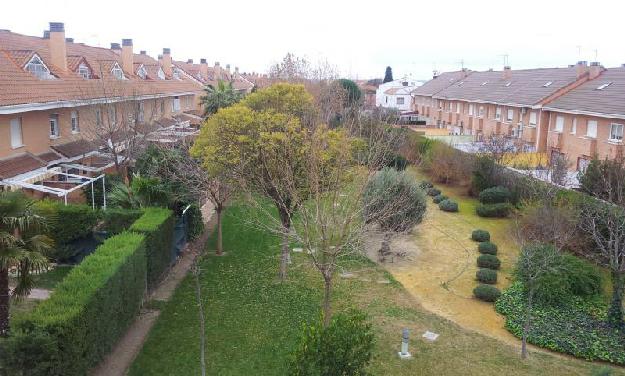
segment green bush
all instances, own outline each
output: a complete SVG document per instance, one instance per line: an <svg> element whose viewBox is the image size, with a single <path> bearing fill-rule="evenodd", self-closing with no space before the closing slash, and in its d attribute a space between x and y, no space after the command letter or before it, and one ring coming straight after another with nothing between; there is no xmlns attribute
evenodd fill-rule
<svg viewBox="0 0 625 376"><path fill-rule="evenodd" d="M534 302L531 315L531 325L528 334L528 342L547 349L568 354L588 360L600 360L625 365L625 330L613 328L605 322L607 307L601 299L593 299L574 297L571 301L556 305L546 305L539 302ZM496 311L506 317L505 328L520 339L523 334L523 328L526 321L526 309L527 300L525 288L521 282L514 282L502 295L495 305Z"/></svg>
<svg viewBox="0 0 625 376"><path fill-rule="evenodd" d="M598 268L587 261L575 256L568 254L564 254L563 257L564 268L566 271L567 283L572 294L579 296L592 296L600 294L602 291L602 278Z"/></svg>
<svg viewBox="0 0 625 376"><path fill-rule="evenodd" d="M483 254L477 257L477 266L481 268L486 268L490 269L497 270L500 268L501 264L500 260L495 256L493 255L487 254Z"/></svg>
<svg viewBox="0 0 625 376"><path fill-rule="evenodd" d="M424 180L419 183L419 188L426 190L434 187L432 183L430 181L426 181Z"/></svg>
<svg viewBox="0 0 625 376"><path fill-rule="evenodd" d="M187 240L190 241L196 240L204 231L204 224L201 211L197 205L192 204L187 211Z"/></svg>
<svg viewBox="0 0 625 376"><path fill-rule="evenodd" d="M446 199L439 203L439 209L448 212L458 212L459 208L457 202L454 201L450 199Z"/></svg>
<svg viewBox="0 0 625 376"><path fill-rule="evenodd" d="M437 196L441 194L441 191L439 189L435 188L432 187L427 190L427 195L432 196L432 197Z"/></svg>
<svg viewBox="0 0 625 376"><path fill-rule="evenodd" d="M473 290L474 296L480 300L488 302L494 302L502 295L499 289L493 286L486 284L480 284Z"/></svg>
<svg viewBox="0 0 625 376"><path fill-rule="evenodd" d="M143 213L143 211L130 209L110 208L102 211L103 226L102 230L107 231L111 235L115 235L128 229Z"/></svg>
<svg viewBox="0 0 625 376"><path fill-rule="evenodd" d="M485 254L496 255L498 250L497 246L493 243L489 241L485 241L487 242L483 242L479 243L478 247L478 251L483 254Z"/></svg>
<svg viewBox="0 0 625 376"><path fill-rule="evenodd" d="M484 269L479 269L476 273L476 279L480 282L488 284L495 284L497 281L497 271L490 269L482 268Z"/></svg>
<svg viewBox="0 0 625 376"><path fill-rule="evenodd" d="M106 188L107 196L117 184L123 184L123 179L120 175L116 174L106 174L104 179ZM103 204L103 187L101 181L98 181L93 184L94 201L96 208L101 208ZM92 203L92 196L91 185L88 185L82 188L83 194L87 203Z"/></svg>
<svg viewBox="0 0 625 376"><path fill-rule="evenodd" d="M374 346L374 335L371 323L367 320L365 315L357 311L353 311L348 314L340 313L334 316L330 325L324 329L320 323L305 326L300 343L295 352L289 366L289 375L296 376L305 376L366 375L366 368L371 359Z"/></svg>
<svg viewBox="0 0 625 376"><path fill-rule="evenodd" d="M497 218L501 218L509 216L512 210L512 205L508 203L499 203L495 204L481 204L477 206L476 211L477 215L481 217Z"/></svg>
<svg viewBox="0 0 625 376"><path fill-rule="evenodd" d="M495 186L497 187L488 188L480 192L479 197L479 201L484 204L491 204L504 203L509 202L511 198L511 194L509 190L502 186Z"/></svg>
<svg viewBox="0 0 625 376"><path fill-rule="evenodd" d="M97 250L71 271L57 286L50 299L42 302L30 313L17 317L13 322L12 334L6 345L6 367L15 374L26 375L84 375L105 356L134 320L139 311L146 288L146 264L144 235L130 233L123 233L105 241Z"/></svg>
<svg viewBox="0 0 625 376"><path fill-rule="evenodd" d="M489 232L485 230L477 229L472 232L471 239L475 241L482 242L489 241L490 239L490 234Z"/></svg>
<svg viewBox="0 0 625 376"><path fill-rule="evenodd" d="M148 289L152 289L161 279L163 275L168 269L172 262L172 256L173 236L175 219L171 210L160 208L146 208L144 214L129 228L132 231L145 234L146 240L147 274Z"/></svg>
<svg viewBox="0 0 625 376"><path fill-rule="evenodd" d="M386 162L386 167L388 167L396 169L397 171L401 171L405 170L409 163L407 159L404 157L398 154L396 154L388 159Z"/></svg>
<svg viewBox="0 0 625 376"><path fill-rule="evenodd" d="M440 194L437 196L433 197L433 202L434 204L438 204L445 200L449 199L448 198L447 196Z"/></svg>

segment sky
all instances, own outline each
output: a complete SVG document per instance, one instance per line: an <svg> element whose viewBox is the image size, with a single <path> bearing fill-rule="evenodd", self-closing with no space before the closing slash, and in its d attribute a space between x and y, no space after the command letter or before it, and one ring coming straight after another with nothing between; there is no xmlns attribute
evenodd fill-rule
<svg viewBox="0 0 625 376"><path fill-rule="evenodd" d="M50 21L65 23L66 36L88 44L105 47L124 38L133 38L135 51L145 50L154 57L165 47L170 47L175 60L208 58L209 64L218 61L223 65L239 66L241 72L267 72L269 66L278 61L289 51L314 63L327 61L336 67L341 76L356 79L382 77L386 66L392 67L395 78L406 76L425 80L431 78L433 70L442 71L457 70L464 67L475 70L502 69L505 60L514 69L565 66L581 60L601 62L606 68L625 64L625 34L622 16L625 12L625 2L600 0L588 1L537 0L463 1L439 0L350 1L340 0L248 0L159 1L108 0L104 1L44 0L3 1L0 17L0 28L24 34L41 36Z"/></svg>

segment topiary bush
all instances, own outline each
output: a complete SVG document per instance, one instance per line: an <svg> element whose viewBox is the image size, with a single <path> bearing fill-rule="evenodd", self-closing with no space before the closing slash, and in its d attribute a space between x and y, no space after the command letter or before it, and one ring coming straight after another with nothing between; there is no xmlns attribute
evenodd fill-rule
<svg viewBox="0 0 625 376"><path fill-rule="evenodd" d="M426 181L424 180L419 183L419 188L426 190L434 187L432 183L430 181Z"/></svg>
<svg viewBox="0 0 625 376"><path fill-rule="evenodd" d="M458 212L459 208L457 202L454 201L450 199L442 200L439 204L439 209L448 212Z"/></svg>
<svg viewBox="0 0 625 376"><path fill-rule="evenodd" d="M508 203L498 203L496 204L481 204L476 207L476 214L481 217L496 218L501 218L508 217L512 210L512 205Z"/></svg>
<svg viewBox="0 0 625 376"><path fill-rule="evenodd" d="M509 190L502 186L495 186L497 187L488 188L484 190L479 193L479 201L484 204L489 204L504 203L509 202L511 198L511 194Z"/></svg>
<svg viewBox="0 0 625 376"><path fill-rule="evenodd" d="M434 197L440 195L441 193L441 191L439 189L435 188L432 187L427 190L427 195Z"/></svg>
<svg viewBox="0 0 625 376"><path fill-rule="evenodd" d="M114 235L122 232L126 230L143 214L143 210L133 209L109 208L102 211L102 215L103 225L102 230L106 231L110 235Z"/></svg>
<svg viewBox="0 0 625 376"><path fill-rule="evenodd" d="M480 300L488 302L494 302L502 295L499 289L491 285L485 284L480 284L473 290L474 296Z"/></svg>
<svg viewBox="0 0 625 376"><path fill-rule="evenodd" d="M477 257L477 266L481 268L486 268L490 269L497 270L500 268L501 264L500 260L495 256L493 255L487 254L483 254Z"/></svg>
<svg viewBox="0 0 625 376"><path fill-rule="evenodd" d="M447 199L448 199L448 197L444 195L440 194L440 195L433 197L433 203L438 204L443 201Z"/></svg>
<svg viewBox="0 0 625 376"><path fill-rule="evenodd" d="M471 239L475 241L482 242L489 241L490 239L490 233L485 230L477 229L472 232Z"/></svg>
<svg viewBox="0 0 625 376"><path fill-rule="evenodd" d="M497 281L497 271L491 269L481 268L483 269L479 269L476 273L476 278L479 282L489 284L495 284Z"/></svg>
<svg viewBox="0 0 625 376"><path fill-rule="evenodd" d="M498 250L497 246L493 243L489 241L487 241L479 243L478 247L478 251L483 254L485 254L496 255Z"/></svg>

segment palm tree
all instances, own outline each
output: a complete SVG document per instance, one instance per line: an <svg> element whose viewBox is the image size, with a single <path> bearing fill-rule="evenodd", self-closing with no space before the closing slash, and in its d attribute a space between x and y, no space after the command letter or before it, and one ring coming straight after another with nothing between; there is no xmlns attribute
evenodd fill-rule
<svg viewBox="0 0 625 376"><path fill-rule="evenodd" d="M216 113L221 108L230 106L238 102L243 96L233 88L232 82L226 82L222 80L219 80L216 88L211 85L207 85L204 89L205 95L200 98L204 106L204 116L210 115Z"/></svg>
<svg viewBox="0 0 625 376"><path fill-rule="evenodd" d="M47 236L43 234L47 221L46 216L39 212L35 206L33 201L20 192L0 192L0 336L7 336L9 332L9 307L11 295L16 298L20 298L28 295L33 286L32 273L44 270L48 267L48 259L45 255L52 245L52 240ZM13 268L17 273L17 285L11 294L9 287L9 272Z"/></svg>

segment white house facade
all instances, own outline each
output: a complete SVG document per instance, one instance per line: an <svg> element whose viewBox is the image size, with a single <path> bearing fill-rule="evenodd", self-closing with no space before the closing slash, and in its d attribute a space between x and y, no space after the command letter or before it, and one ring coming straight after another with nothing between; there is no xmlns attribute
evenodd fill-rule
<svg viewBox="0 0 625 376"><path fill-rule="evenodd" d="M411 91L422 84L422 82L405 77L404 78L388 82L380 85L376 91L376 106L387 108L395 108L402 112L409 111L411 110Z"/></svg>

